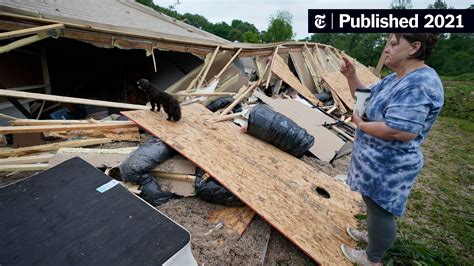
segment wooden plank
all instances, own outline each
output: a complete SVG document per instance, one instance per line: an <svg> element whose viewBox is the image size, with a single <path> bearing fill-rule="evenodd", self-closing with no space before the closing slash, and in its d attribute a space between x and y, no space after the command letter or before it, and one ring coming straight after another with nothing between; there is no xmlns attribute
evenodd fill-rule
<svg viewBox="0 0 474 266"><path fill-rule="evenodd" d="M298 159L246 134L239 133L239 127L230 122L209 124L205 122L216 115L198 104L182 106L182 119L177 123L166 121L166 114L148 111L130 111L122 113L160 139L204 170L243 201L244 203L286 236L312 258L322 264L331 265L350 265L338 247L343 243L355 245L345 231L346 226L356 226L357 222L354 215L360 212L361 201L360 194L350 191L346 185L319 171ZM317 186L322 194L315 192ZM327 191L327 196L323 191Z"/></svg>
<svg viewBox="0 0 474 266"><path fill-rule="evenodd" d="M70 103L89 105L108 107L125 109L136 110L145 110L150 108L144 105L138 105L132 104L111 102L107 101L93 100L80 98L60 96L50 95L37 93L33 93L18 91L11 91L3 89L0 89L0 96L33 99L51 101L55 102Z"/></svg>
<svg viewBox="0 0 474 266"><path fill-rule="evenodd" d="M197 86L197 88L201 88L202 86L202 85L206 79L208 73L210 68L212 65L220 48L218 45L213 53L211 58L208 64L207 64L203 74L202 75L200 80Z"/></svg>
<svg viewBox="0 0 474 266"><path fill-rule="evenodd" d="M16 41L10 43L6 45L0 47L0 54L11 51L12 50L37 42L49 37L48 35L44 34L41 33L41 34L34 35L29 37L26 37Z"/></svg>
<svg viewBox="0 0 474 266"><path fill-rule="evenodd" d="M332 72L330 73L324 73L322 76L323 79L339 97L350 110L353 110L354 100L351 93L346 79L341 72ZM367 86L379 80L376 76L367 69L361 68L357 68L357 74L359 78L363 85Z"/></svg>
<svg viewBox="0 0 474 266"><path fill-rule="evenodd" d="M0 113L0 119L3 119L11 121L9 122L12 123L10 122L17 119L16 117L15 117Z"/></svg>
<svg viewBox="0 0 474 266"><path fill-rule="evenodd" d="M271 76L275 60L275 57L279 57L278 55L278 51L279 47L278 45L275 49L273 54L272 57L269 68L269 72L266 83L265 88L265 89L268 88L269 85L271 80Z"/></svg>
<svg viewBox="0 0 474 266"><path fill-rule="evenodd" d="M131 122L127 121L99 121L91 119L92 120L59 120L61 119L54 120L56 119L47 120L25 119L15 119L11 121L10 120L10 125L15 126L28 126L51 125L59 125L82 124L95 124L93 125L102 124L116 124L114 125L128 124Z"/></svg>
<svg viewBox="0 0 474 266"><path fill-rule="evenodd" d="M55 154L43 154L41 155L27 156L17 157L13 157L2 159L0 159L0 165L24 164L39 163L44 163L49 161L54 155Z"/></svg>
<svg viewBox="0 0 474 266"><path fill-rule="evenodd" d="M315 105L322 105L322 103L313 95L309 89L299 82L299 81L293 74L289 68L284 62L282 58L277 54L274 59L275 63L272 70L275 74L287 84L294 89L301 95L309 101Z"/></svg>
<svg viewBox="0 0 474 266"><path fill-rule="evenodd" d="M233 96L237 93L233 92L203 92L195 93L197 92L191 93L182 92L178 92L173 94L175 96L182 96L195 97L206 96L204 97L217 96Z"/></svg>
<svg viewBox="0 0 474 266"><path fill-rule="evenodd" d="M0 33L0 40L6 39L19 37L27 35L34 34L41 32L53 30L56 30L64 28L64 24L52 24L54 25L49 25L36 27L19 30Z"/></svg>
<svg viewBox="0 0 474 266"><path fill-rule="evenodd" d="M316 91L316 87L314 82L308 69L306 66L304 58L301 52L290 52L290 57L292 61L298 75L299 79L310 91L314 93Z"/></svg>
<svg viewBox="0 0 474 266"><path fill-rule="evenodd" d="M335 134L325 127L322 124L336 122L336 120L324 114L318 110L293 100L279 99L274 99L267 97L262 91L257 91L253 94L273 109L273 110L282 114L291 119L315 138L315 143L309 150L310 152L321 160L329 163L335 156L340 149L344 146L345 142Z"/></svg>
<svg viewBox="0 0 474 266"><path fill-rule="evenodd" d="M132 128L137 126L132 122L116 124L81 124L59 125L55 125L33 126L6 126L0 127L0 134L5 134L26 133L32 133L54 131L79 130L101 130L123 128Z"/></svg>
<svg viewBox="0 0 474 266"><path fill-rule="evenodd" d="M212 223L218 223L222 222L228 234L232 235L237 234L240 238L247 227L255 216L255 212L251 209L247 207L232 207L216 210L209 210L209 218L208 220Z"/></svg>
<svg viewBox="0 0 474 266"><path fill-rule="evenodd" d="M101 129L79 130L72 130L62 131L48 132L42 133L46 136L51 137L56 137L65 139L78 138L76 137L87 138L107 138L113 141L139 141L140 137L138 127L132 127L128 128L119 128Z"/></svg>
<svg viewBox="0 0 474 266"><path fill-rule="evenodd" d="M63 142L53 143L41 145L27 147L4 151L0 151L0 157L7 157L22 156L24 155L38 153L51 151L55 151L63 147L80 147L94 145L102 144L111 142L113 141L109 139L104 138L100 139L96 139L76 140Z"/></svg>
<svg viewBox="0 0 474 266"><path fill-rule="evenodd" d="M228 62L214 78L215 79L217 80L220 79L221 76L226 70L233 62L235 60L242 50L242 48L240 48L232 57Z"/></svg>
<svg viewBox="0 0 474 266"><path fill-rule="evenodd" d="M41 171L45 170L49 168L48 164L18 164L16 165L0 165L0 172L12 172L31 171Z"/></svg>

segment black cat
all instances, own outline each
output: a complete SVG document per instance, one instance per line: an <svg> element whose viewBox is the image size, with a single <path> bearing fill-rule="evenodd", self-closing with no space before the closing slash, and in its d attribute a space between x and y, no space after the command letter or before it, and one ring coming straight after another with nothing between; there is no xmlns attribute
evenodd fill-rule
<svg viewBox="0 0 474 266"><path fill-rule="evenodd" d="M140 79L137 83L139 89L146 93L151 105L151 111L155 111L155 103L156 105L156 111L160 112L160 107L161 105L168 116L167 121L179 121L181 118L181 112L179 102L175 99L169 94L157 88L154 84L149 81L145 79Z"/></svg>

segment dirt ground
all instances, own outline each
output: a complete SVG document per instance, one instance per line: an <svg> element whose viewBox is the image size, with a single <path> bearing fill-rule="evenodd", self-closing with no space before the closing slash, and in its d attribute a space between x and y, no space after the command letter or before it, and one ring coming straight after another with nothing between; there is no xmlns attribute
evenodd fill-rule
<svg viewBox="0 0 474 266"><path fill-rule="evenodd" d="M224 228L211 230L217 225L208 221L210 211L226 207L206 202L195 197L173 199L156 208L191 232L192 238L191 242L193 255L200 265L220 265L224 264L241 265L313 265L313 261L300 250L297 246L293 244L261 218L256 215L241 237L228 234ZM316 169L334 177L338 174L346 174L351 156L347 155L331 164L323 162L313 157L305 156L301 159ZM7 176L0 172L0 187L35 174L34 172L24 172ZM101 145L102 148L118 148L136 146L136 143L119 142Z"/></svg>

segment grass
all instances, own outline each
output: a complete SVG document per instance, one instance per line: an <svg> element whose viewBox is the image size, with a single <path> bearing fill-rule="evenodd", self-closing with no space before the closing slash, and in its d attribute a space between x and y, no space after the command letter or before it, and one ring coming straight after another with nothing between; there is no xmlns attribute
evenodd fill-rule
<svg viewBox="0 0 474 266"><path fill-rule="evenodd" d="M474 83L470 79L473 75L466 75L460 81L455 78L443 78L445 89L445 105L438 120L435 124L422 147L425 160L424 168L420 174L410 195L406 212L404 217L397 220L398 237L396 242L385 257L385 265L473 265L474 259L474 113ZM366 219L363 215L358 219Z"/></svg>

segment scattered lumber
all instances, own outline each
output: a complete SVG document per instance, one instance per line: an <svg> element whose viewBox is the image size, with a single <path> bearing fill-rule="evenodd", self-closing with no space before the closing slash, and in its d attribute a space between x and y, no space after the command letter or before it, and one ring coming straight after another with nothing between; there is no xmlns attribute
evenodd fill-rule
<svg viewBox="0 0 474 266"><path fill-rule="evenodd" d="M34 93L25 92L21 91L15 91L0 89L0 96L20 98L24 98L40 100L68 103L90 105L108 107L124 109L133 110L146 110L150 107L143 105L139 105L123 103L119 103L106 101L85 99L81 98L70 97L50 95L46 94Z"/></svg>
<svg viewBox="0 0 474 266"><path fill-rule="evenodd" d="M63 147L81 147L101 144L108 143L112 142L112 140L105 138L98 139L94 139L78 140L69 141L54 143L47 144L20 148L4 151L0 151L0 157L12 157L25 155L39 153L44 152L55 151Z"/></svg>
<svg viewBox="0 0 474 266"><path fill-rule="evenodd" d="M8 126L0 127L0 134L5 134L26 133L33 133L53 131L79 130L90 130L88 129L97 130L111 129L122 128L131 128L137 126L133 122L125 121L128 123L122 123L118 124L114 123L88 124L80 124L58 125L50 125L28 126Z"/></svg>
<svg viewBox="0 0 474 266"><path fill-rule="evenodd" d="M139 141L140 139L139 131L137 127L133 127L129 128L122 128L102 129L80 130L74 130L54 132L48 132L44 133L46 136L67 139L78 137L85 138L108 138L114 141Z"/></svg>
<svg viewBox="0 0 474 266"><path fill-rule="evenodd" d="M323 105L311 92L307 87L300 83L298 79L293 74L289 68L285 63L282 58L277 54L274 59L274 65L271 71L275 74L287 84L294 89L301 95L306 99L316 106Z"/></svg>
<svg viewBox="0 0 474 266"><path fill-rule="evenodd" d="M247 227L255 216L255 212L251 209L247 207L231 207L217 210L213 210L209 211L209 218L208 220L212 223L218 223L222 222L228 233L232 235L237 234L240 238Z"/></svg>
<svg viewBox="0 0 474 266"><path fill-rule="evenodd" d="M81 124L115 124L119 125L124 124L128 124L131 122L127 121L99 121L91 119L89 120L45 120L25 119L17 119L9 121L10 125L15 126L26 126L53 125L60 125Z"/></svg>
<svg viewBox="0 0 474 266"><path fill-rule="evenodd" d="M51 25L41 26L30 28L19 30L0 33L0 40L13 38L34 34L41 32L43 32L53 30L63 29L65 25L61 24L53 24Z"/></svg>
<svg viewBox="0 0 474 266"><path fill-rule="evenodd" d="M21 164L42 163L46 163L55 155L53 154L42 154L40 155L27 156L17 157L12 157L4 159L0 159L0 165L6 165Z"/></svg>
<svg viewBox="0 0 474 266"><path fill-rule="evenodd" d="M49 168L48 164L13 164L11 165L0 165L0 172L14 172L33 171L41 171L45 170Z"/></svg>

